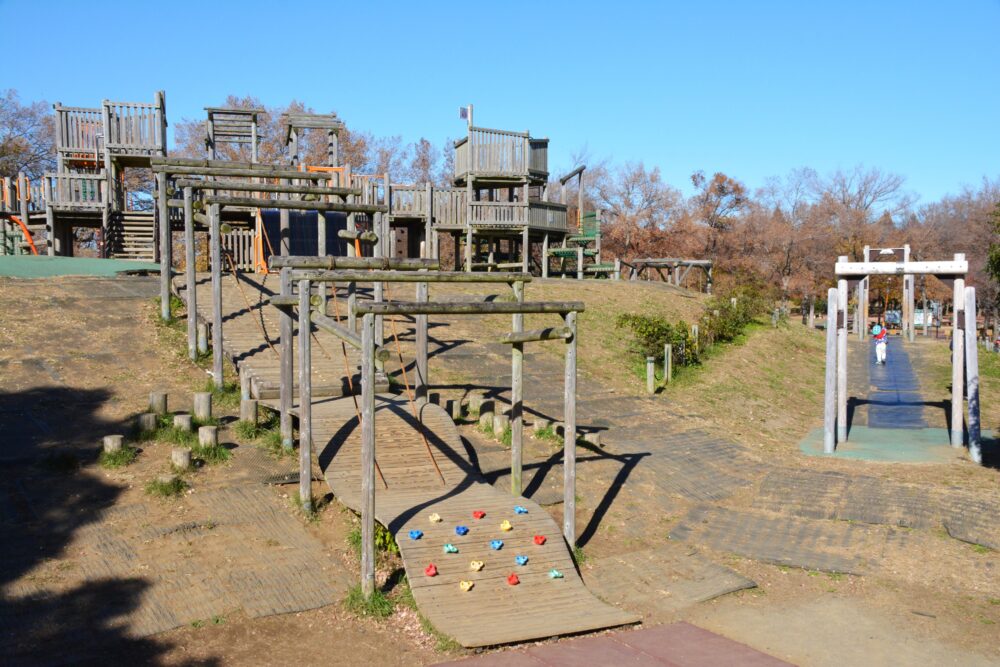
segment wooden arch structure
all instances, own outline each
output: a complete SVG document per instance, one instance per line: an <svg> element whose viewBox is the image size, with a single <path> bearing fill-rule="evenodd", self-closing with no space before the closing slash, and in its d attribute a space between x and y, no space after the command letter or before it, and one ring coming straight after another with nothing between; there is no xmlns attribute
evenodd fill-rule
<svg viewBox="0 0 1000 667"><path fill-rule="evenodd" d="M910 288L903 300L912 300L914 275L932 275L946 281L952 281L954 288L954 311L952 371L951 425L950 442L953 447L962 447L964 443L963 394L968 395L968 438L970 458L981 464L978 359L976 340L976 311L975 288L964 286L968 265L964 254L955 254L953 261L908 261L908 248L903 262L849 262L847 256L840 256L835 266L838 287L828 289L828 303L824 419L824 454L834 454L837 443L848 440L847 407L847 343L848 303L851 281L858 284L860 294L865 294L868 277L874 275L899 275ZM859 322L858 331L863 331L864 325ZM908 330L912 341L912 323ZM907 309L912 315L913 309L911 304Z"/></svg>

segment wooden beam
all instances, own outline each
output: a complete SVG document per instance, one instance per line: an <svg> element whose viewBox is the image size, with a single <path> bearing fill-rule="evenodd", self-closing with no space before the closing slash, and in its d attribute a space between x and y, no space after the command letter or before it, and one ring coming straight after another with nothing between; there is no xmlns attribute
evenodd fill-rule
<svg viewBox="0 0 1000 667"><path fill-rule="evenodd" d="M293 279L308 278L315 282L387 282L410 283L422 282L441 283L503 283L508 284L518 281L530 282L530 275L518 273L483 273L471 275L461 272L440 272L426 273L410 270L387 271L377 270L340 270L328 271L305 269L293 269ZM394 260L412 262L418 260ZM339 260L351 258L331 258Z"/></svg>
<svg viewBox="0 0 1000 667"><path fill-rule="evenodd" d="M965 333L959 325L964 322L964 327L969 325L965 310L965 282L963 278L956 278L953 287L953 302L952 359L951 429L951 447L959 448L963 446L964 438L964 421L963 398L965 386L964 377L965 347Z"/></svg>
<svg viewBox="0 0 1000 667"><path fill-rule="evenodd" d="M196 360L198 356L197 343L197 318L198 320L196 273L195 269L196 253L194 234L194 216L192 206L192 192L190 188L184 188L184 196L185 256L185 279L187 299L187 330L189 359Z"/></svg>
<svg viewBox="0 0 1000 667"><path fill-rule="evenodd" d="M217 204L210 207L210 222L211 281L212 285L213 305L212 343L213 365L213 376L215 387L220 388L224 387L223 372L223 361L224 357L222 327L222 276L220 210Z"/></svg>
<svg viewBox="0 0 1000 667"><path fill-rule="evenodd" d="M342 269L356 270L367 269L394 270L415 270L426 269L435 270L439 268L439 262L435 260L415 258L361 257L343 257L327 256L323 257L305 256L287 256L281 257L271 256L270 268L315 269L335 270Z"/></svg>
<svg viewBox="0 0 1000 667"><path fill-rule="evenodd" d="M294 350L293 343L293 325L291 309L284 309L280 316L280 380L279 387L280 429L283 449L288 453L293 449L293 425L291 411L293 399ZM280 293L284 296L292 296L292 287L289 269L282 269L280 279Z"/></svg>
<svg viewBox="0 0 1000 667"><path fill-rule="evenodd" d="M511 406L510 423L512 432L511 441L511 493L519 497L522 493L523 430L523 342L513 342L511 350L511 366L512 370L511 391ZM512 335L522 334L524 327L524 315L516 312L512 317ZM520 304L524 302L524 282L516 282L512 286L516 302Z"/></svg>
<svg viewBox="0 0 1000 667"><path fill-rule="evenodd" d="M892 262L856 262L838 261L835 265L835 275L839 277L860 277L874 275L904 275L908 274L946 276L965 276L968 272L968 263L963 256L962 260L948 261Z"/></svg>
<svg viewBox="0 0 1000 667"><path fill-rule="evenodd" d="M970 458L977 463L982 463L981 442L980 397L976 305L976 292L975 287L965 287L965 337L966 392L968 404L968 430L969 452Z"/></svg>
<svg viewBox="0 0 1000 667"><path fill-rule="evenodd" d="M572 334L571 330L566 327L553 327L549 328L526 331L514 331L500 337L499 342L503 344L520 344L528 342L535 342L555 340L567 340Z"/></svg>
<svg viewBox="0 0 1000 667"><path fill-rule="evenodd" d="M375 457L375 431L374 416L375 412L374 361L373 355L375 327L374 316L369 313L362 318L362 342L361 379L362 391L361 404L361 479L362 484L361 503L361 587L364 595L369 598L374 591L375 581L375 557L374 550L375 528L375 488L374 479Z"/></svg>
<svg viewBox="0 0 1000 667"><path fill-rule="evenodd" d="M257 183L246 181L209 180L186 178L175 180L174 186L180 188L190 187L196 190L220 190L298 194L324 196L328 195L343 196L360 194L360 188L325 187L304 185Z"/></svg>
<svg viewBox="0 0 1000 667"><path fill-rule="evenodd" d="M585 305L581 302L535 302L513 303L496 302L476 303L441 303L435 302L423 304L390 302L384 303L362 302L355 307L358 314L405 315L427 314L434 315L512 314L516 313L533 314L561 314L584 311Z"/></svg>
<svg viewBox="0 0 1000 667"><path fill-rule="evenodd" d="M326 211L364 213L378 213L384 210L385 206L365 204L352 204L336 202L307 201L286 199L270 199L246 197L214 196L208 196L203 199L208 204L218 204L222 206L228 206L249 207L267 209L281 209L311 211Z"/></svg>

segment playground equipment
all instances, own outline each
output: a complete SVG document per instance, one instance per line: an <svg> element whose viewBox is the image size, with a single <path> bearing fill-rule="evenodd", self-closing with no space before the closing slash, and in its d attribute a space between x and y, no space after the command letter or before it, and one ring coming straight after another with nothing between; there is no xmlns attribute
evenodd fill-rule
<svg viewBox="0 0 1000 667"><path fill-rule="evenodd" d="M152 157L166 156L166 114L164 92L158 91L152 103L116 102L104 100L100 108L67 107L58 102L54 106L55 115L57 171L44 176L44 191L41 208L45 211L48 255L71 256L73 251L73 228L86 227L101 230L101 256L145 260L156 260L155 230L157 226L166 230L167 223L154 219L154 213L129 191L126 178L126 169L149 168Z"/></svg>
<svg viewBox="0 0 1000 667"><path fill-rule="evenodd" d="M975 287L965 287L965 277L969 269L964 254L956 254L953 261L879 261L849 262L847 256L840 256L835 266L838 286L829 290L828 299L824 429L824 453L834 454L837 442L845 442L848 437L847 410L847 341L849 284L852 279L859 291L860 304L866 304L867 278L874 275L899 275L910 286L904 299L903 327L913 341L913 281L915 275L933 275L944 281L952 281L954 290L954 322L952 338L951 446L962 447L964 442L963 394L968 396L968 442L970 458L981 464L978 353L977 345ZM866 326L858 326L863 339Z"/></svg>
<svg viewBox="0 0 1000 667"><path fill-rule="evenodd" d="M44 229L44 209L38 208L42 198L39 185L32 183L22 171L16 178L0 178L0 256L6 255L39 254L34 236Z"/></svg>
<svg viewBox="0 0 1000 667"><path fill-rule="evenodd" d="M621 261L620 264L628 269L629 273L628 280L640 280L644 275L649 279L650 270L656 271L662 281L680 287L693 267L699 269L703 272L705 279L705 292L711 294L713 281L712 276L713 260L706 260L675 258L643 258L626 261ZM664 275L663 270L666 270L668 274Z"/></svg>

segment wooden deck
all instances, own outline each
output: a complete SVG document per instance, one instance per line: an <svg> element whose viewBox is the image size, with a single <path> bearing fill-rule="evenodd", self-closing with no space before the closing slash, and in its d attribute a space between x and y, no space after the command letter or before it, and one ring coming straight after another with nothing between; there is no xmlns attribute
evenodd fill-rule
<svg viewBox="0 0 1000 667"><path fill-rule="evenodd" d="M419 422L413 417L407 402L382 394L376 399L376 457L385 485L376 477L375 515L393 533L399 545L414 598L421 611L436 628L467 647L489 646L589 631L638 622L639 617L602 602L586 589L561 534L561 529L544 509L526 498L511 496L484 482L469 457L453 422L443 409L433 404L422 405ZM360 430L352 399L330 399L313 405L314 432L319 461L331 490L340 501L356 510L360 508ZM425 429L428 445L443 476L438 475L419 429ZM437 568L438 576L428 577L423 571L432 562ZM470 561L484 561L482 571L470 571ZM474 587L466 593L458 585L463 580L474 582ZM469 533L460 537L454 530L459 524L469 527ZM459 553L443 553L445 543L456 545ZM412 528L424 532L420 540L409 539ZM525 566L515 564L517 554L530 557ZM510 586L506 577L516 573L521 583ZM490 541L503 539L502 550L491 549ZM544 546L533 543L535 534L547 537ZM504 519L514 526L506 533L499 528ZM481 521L472 517L474 509L487 513ZM552 579L548 573L555 567L564 577ZM527 515L514 513L516 504L528 509ZM436 512L443 520L434 524L429 517Z"/></svg>
<svg viewBox="0 0 1000 667"><path fill-rule="evenodd" d="M233 363L239 372L249 375L252 395L260 399L278 398L280 385L279 351L280 347L279 311L267 304L267 298L278 291L279 277L240 273L239 283L231 273L225 273L222 284L224 353ZM350 394L341 342L328 333L317 330L314 334L312 391L314 397L344 396ZM210 277L207 273L197 275L197 306L199 321L209 323L212 319L212 299ZM355 391L360 393L360 379L358 372L360 357L353 348L347 346L347 366L350 370ZM183 276L177 276L173 283L174 292L187 303L186 285ZM346 297L340 303L342 315L346 312ZM389 387L384 384L378 389L385 390Z"/></svg>

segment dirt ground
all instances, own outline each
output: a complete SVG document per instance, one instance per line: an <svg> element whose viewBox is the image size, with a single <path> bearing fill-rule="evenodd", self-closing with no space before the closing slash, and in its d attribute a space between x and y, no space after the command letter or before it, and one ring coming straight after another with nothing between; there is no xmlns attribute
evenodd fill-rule
<svg viewBox="0 0 1000 667"><path fill-rule="evenodd" d="M98 614L109 598L126 592L121 581L98 597L81 595L82 579L73 550L75 534L92 521L88 503L147 506L150 525L183 519L191 511L188 499L154 499L144 493L145 482L166 469L168 443L146 443L135 464L115 472L95 464L99 435L124 431L154 388L181 398L205 383L205 372L185 360L177 331L151 325L156 282L60 280L0 283L0 421L19 425L0 451L5 481L22 477L61 501L40 514L49 538L44 552L1 578L4 603L29 585L44 585L79 613ZM758 587L671 612L639 608L648 624L683 619L799 664L1000 664L1000 562L995 551L975 547L930 530L913 530L909 549L886 559L884 568L866 576L838 575L768 564L733 554L700 549L705 555L755 582ZM873 464L801 455L798 440L821 420L823 337L793 322L781 331L758 330L744 343L709 358L699 373L686 375L659 394L665 432L695 428L723 435L745 446L759 464L872 477L910 484L996 492L999 473L958 460L950 465ZM235 609L165 632L137 639L110 621L93 641L116 647L111 655L160 664L428 664L466 655L424 628L417 613L402 603L387 620L359 618L338 603L307 611L255 618ZM620 481L621 462L606 455L580 467L578 524L586 526L598 515L597 527L581 552L581 570L586 578L603 560L624 550L680 548L665 538L693 503L674 497L650 516L651 478L639 475ZM580 319L581 374L612 388L618 397L640 396L641 384L623 355L628 340L612 326L616 313L650 309L693 322L704 297L658 285L634 285L630 290L610 289L608 284L550 281L528 286L528 300L584 299L589 309ZM347 540L356 520L334 502L324 504L315 521L293 508L291 486L264 487L322 549L340 595L357 577L357 562ZM485 340L510 326L506 318L480 318L431 328L437 340ZM922 342L913 364L927 368L925 392L943 392L941 364L947 364L947 346ZM476 363L436 365L432 359L432 382L456 386L473 379L484 369ZM1000 380L983 378L984 427L1000 427ZM191 477L194 490L230 484L235 464L202 468ZM222 571L255 547L236 542L203 557ZM526 461L546 461L559 447L550 442L528 438ZM38 463L71 451L82 467L69 473ZM461 432L479 451L496 445L469 424ZM184 552L148 556L152 569L184 556ZM397 578L397 562L389 558L380 564L381 579ZM738 510L750 503L749 494L736 493L726 506ZM58 650L46 656L55 664L80 661ZM317 483L313 492L321 498L327 491ZM613 490L611 506L598 505ZM462 293L457 287L439 294Z"/></svg>

